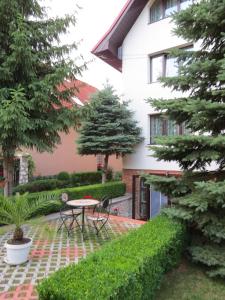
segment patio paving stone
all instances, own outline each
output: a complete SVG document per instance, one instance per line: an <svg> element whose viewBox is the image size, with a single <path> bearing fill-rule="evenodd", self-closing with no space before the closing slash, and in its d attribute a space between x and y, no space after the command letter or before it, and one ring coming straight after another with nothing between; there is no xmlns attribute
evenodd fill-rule
<svg viewBox="0 0 225 300"><path fill-rule="evenodd" d="M40 280L54 272L60 268L72 263L77 263L82 259L83 259L90 253L95 251L100 248L103 244L124 234L130 230L140 226L145 222L114 216L110 216L110 219L108 223L108 228L110 239L107 238L107 234L102 230L99 235L99 237L96 236L92 228L86 227L84 238L79 230L75 228L72 235L68 237L65 229L63 229L57 233L57 229L60 223L58 219L48 221L49 225L55 230L48 238L42 229L43 225L38 225L34 228L26 226L24 227L25 235L30 237L33 239L33 243L30 254L29 261L23 265L17 266L10 266L5 263L4 260L5 253L4 244L10 237L11 233L7 233L0 236L0 300L36 300L38 299L35 287Z"/></svg>

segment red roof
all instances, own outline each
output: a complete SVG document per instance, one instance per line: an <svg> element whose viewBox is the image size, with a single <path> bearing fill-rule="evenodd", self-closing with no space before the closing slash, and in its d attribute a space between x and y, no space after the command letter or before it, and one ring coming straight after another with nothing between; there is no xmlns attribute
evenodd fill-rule
<svg viewBox="0 0 225 300"><path fill-rule="evenodd" d="M145 6L148 2L148 0L128 0L115 20L109 29L106 33L94 47L91 52L98 57L116 69L121 72L122 70L122 60L118 56L118 48L122 45L123 41Z"/></svg>
<svg viewBox="0 0 225 300"><path fill-rule="evenodd" d="M91 95L97 92L99 90L98 89L82 81L78 80L71 81L69 80L65 80L63 84L59 86L59 90L62 91L65 89L72 88L74 88L74 98L72 99L74 102L74 104L76 104L79 106L81 106L90 100ZM70 108L74 105L70 102L64 101L62 101L63 106L66 107Z"/></svg>

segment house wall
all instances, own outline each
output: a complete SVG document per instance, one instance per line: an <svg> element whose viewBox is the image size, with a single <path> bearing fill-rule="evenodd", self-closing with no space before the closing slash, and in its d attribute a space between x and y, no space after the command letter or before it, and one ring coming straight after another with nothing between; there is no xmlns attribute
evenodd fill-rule
<svg viewBox="0 0 225 300"><path fill-rule="evenodd" d="M61 138L61 144L57 146L55 150L51 153L43 152L45 153L40 153L34 150L25 150L31 154L36 165L35 176L40 176L53 175L57 174L62 171L66 171L70 173L75 172L80 172L97 171L97 161L95 156L81 156L77 153L76 148L76 144L75 140L78 138L78 134L75 130L71 129L69 134L60 134ZM114 171L122 171L122 160L112 156L109 161L109 166L111 166Z"/></svg>
<svg viewBox="0 0 225 300"><path fill-rule="evenodd" d="M177 163L173 162L158 161L152 156L153 152L149 149L150 145L150 115L157 113L145 100L149 98L159 98L168 99L182 96L179 92L173 92L170 88L164 87L158 82L150 83L150 57L164 52L175 47L183 47L191 44L175 35L172 32L174 25L169 17L151 24L149 23L150 11L150 7L154 1L149 1L124 40L123 45L122 72L125 98L131 100L130 107L134 112L134 116L142 130L142 134L144 138L143 142L137 146L134 153L123 158L123 180L126 184L127 192L135 191L133 197L135 211L134 215L137 219L141 218L140 214L140 179L139 175L146 174L151 174L169 176L179 176L181 171ZM196 49L200 45L193 45Z"/></svg>
<svg viewBox="0 0 225 300"><path fill-rule="evenodd" d="M129 170L179 170L179 166L174 162L160 162L151 156L153 152L149 150L150 134L150 120L149 115L155 113L154 109L144 100L148 98L172 98L179 96L179 93L173 92L168 88L162 87L161 83L150 83L150 62L149 55L153 55L164 50L176 47L187 45L186 41L172 34L172 30L174 26L171 22L171 18L166 18L152 24L149 24L149 17L150 7L153 1L150 1L146 6L140 15L130 31L127 35L123 43L123 65L122 72L125 98L131 100L130 107L135 113L135 117L143 131L142 133L145 139L143 142L136 147L134 154L126 156L123 160L123 168Z"/></svg>

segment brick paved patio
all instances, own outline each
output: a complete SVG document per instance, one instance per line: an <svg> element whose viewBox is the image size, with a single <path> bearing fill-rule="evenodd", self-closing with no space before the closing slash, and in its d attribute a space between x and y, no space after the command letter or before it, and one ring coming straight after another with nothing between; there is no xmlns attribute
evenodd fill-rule
<svg viewBox="0 0 225 300"><path fill-rule="evenodd" d="M34 300L38 299L35 289L35 285L43 278L54 272L60 268L72 263L76 263L80 260L84 258L90 253L98 249L102 245L112 239L116 238L130 230L141 226L144 222L115 216L111 216L108 224L108 228L110 239L108 239L106 233L102 231L98 238L91 228L86 227L85 239L77 228L74 230L74 234L68 238L65 230L61 230L58 234L57 231L59 224L59 219L54 219L48 222L53 229L53 233L47 237L43 229L43 225L39 225L31 228L27 226L23 229L25 229L26 236L33 238L33 243L30 255L30 259L28 263L18 266L10 266L4 263L5 250L4 245L5 241L9 239L10 233L0 236L0 300L6 299L11 300Z"/></svg>

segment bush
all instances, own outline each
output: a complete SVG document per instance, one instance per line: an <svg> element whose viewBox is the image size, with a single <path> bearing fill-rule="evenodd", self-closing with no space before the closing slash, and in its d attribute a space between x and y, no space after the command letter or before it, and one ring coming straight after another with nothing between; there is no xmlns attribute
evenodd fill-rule
<svg viewBox="0 0 225 300"><path fill-rule="evenodd" d="M113 180L118 181L122 180L122 172L115 172L113 178Z"/></svg>
<svg viewBox="0 0 225 300"><path fill-rule="evenodd" d="M18 193L22 194L27 192L31 193L45 191L49 191L61 188L63 188L67 183L61 181L56 179L48 179L46 180L37 180L26 184L20 185L14 188L14 193Z"/></svg>
<svg viewBox="0 0 225 300"><path fill-rule="evenodd" d="M107 181L111 181L113 178L113 168L112 167L108 167L106 174L106 179Z"/></svg>
<svg viewBox="0 0 225 300"><path fill-rule="evenodd" d="M67 172L61 172L57 175L57 179L63 181L70 181L70 174Z"/></svg>
<svg viewBox="0 0 225 300"><path fill-rule="evenodd" d="M89 195L96 199L100 199L104 196L107 195L112 198L118 197L124 195L126 190L125 184L121 182L112 182L110 183L93 185L83 186L84 187L67 188L44 192L34 193L29 194L28 197L31 201L36 199L39 197L52 197L52 199L57 200L61 199L60 198L62 193L64 192L68 193L70 201L72 199L79 199L85 196ZM41 212L44 214L47 214L55 212L58 212L61 206L61 204L59 201L59 205L54 205L46 211Z"/></svg>
<svg viewBox="0 0 225 300"><path fill-rule="evenodd" d="M99 183L101 183L101 179L102 177L101 172L85 172L81 173L75 173L71 174L71 180L72 186L78 186L89 185Z"/></svg>
<svg viewBox="0 0 225 300"><path fill-rule="evenodd" d="M73 187L88 185L99 183L101 182L101 172L74 173L70 175L66 172L62 172L57 175L57 178L54 176L38 177L41 179L32 181L26 184L20 185L14 188L14 193L18 193L17 192L22 194L26 192L33 193L35 192L50 191L57 189Z"/></svg>
<svg viewBox="0 0 225 300"><path fill-rule="evenodd" d="M124 195L126 190L125 184L121 182L110 182L108 183L102 184L90 185L79 187L68 188L58 189L53 191L49 191L38 193L29 194L28 198L32 199L36 198L35 199L39 196L44 195L53 195L51 194L57 195L58 199L60 199L61 194L64 193L68 193L69 199L79 199L85 196L89 195L96 199L100 199L104 196L107 195L112 198L118 197Z"/></svg>
<svg viewBox="0 0 225 300"><path fill-rule="evenodd" d="M155 291L159 286L164 273L176 265L179 261L185 242L185 231L181 224L175 222L163 216L159 216L138 229L133 231L119 239L111 242L104 246L97 252L89 256L86 260L82 260L78 265L73 264L56 272L48 278L43 280L38 286L39 300L48 300L52 299L57 300L104 300L111 299L142 300L153 299Z"/></svg>
<svg viewBox="0 0 225 300"><path fill-rule="evenodd" d="M47 176L37 176L33 177L30 181L42 180L53 179L57 179L57 175L51 175Z"/></svg>

